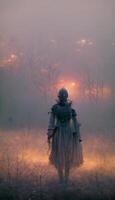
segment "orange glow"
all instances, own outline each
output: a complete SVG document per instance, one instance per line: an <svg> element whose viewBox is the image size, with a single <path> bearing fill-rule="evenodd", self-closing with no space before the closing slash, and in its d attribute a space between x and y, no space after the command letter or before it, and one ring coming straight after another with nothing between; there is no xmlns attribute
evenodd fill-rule
<svg viewBox="0 0 115 200"><path fill-rule="evenodd" d="M104 87L103 90L103 94L105 97L110 96L112 92L111 90L112 89L108 87Z"/></svg>
<svg viewBox="0 0 115 200"><path fill-rule="evenodd" d="M4 58L0 63L0 65L4 67L4 65L9 65L15 63L16 59L17 61L17 56L15 54L11 54L8 58Z"/></svg>
<svg viewBox="0 0 115 200"><path fill-rule="evenodd" d="M80 86L80 85L79 81L74 81L70 79L71 80L67 79L60 79L57 84L57 90L59 90L59 89L64 87L65 88L68 90L70 97L71 98L76 98L74 97L78 96L78 90Z"/></svg>
<svg viewBox="0 0 115 200"><path fill-rule="evenodd" d="M90 156L90 152L88 152L84 158L84 163L81 167L81 170L85 171L89 171L97 169L99 170L104 169L107 171L109 171L115 168L115 156L113 155L106 156L106 159L105 159L102 157L97 153L95 153L95 156Z"/></svg>
<svg viewBox="0 0 115 200"><path fill-rule="evenodd" d="M90 157L86 157L84 160L84 166L83 164L82 168L87 171L95 169L98 165L98 164L97 160L93 158L92 160Z"/></svg>
<svg viewBox="0 0 115 200"><path fill-rule="evenodd" d="M34 129L27 131L26 130L16 131L11 131L10 133L6 131L2 132L0 131L1 142L0 143L0 159L2 162L2 158L6 158L7 153L9 156L9 158L11 162L16 162L17 156L18 154L18 157L19 161L24 162L28 167L32 167L37 164L41 163L43 166L47 166L47 165L49 161L48 145L46 140L45 135L43 135L44 131L42 130L34 130ZM94 136L88 136L83 145L84 164L80 167L80 170L84 172L87 171L92 172L90 171L96 170L100 171L101 170L108 172L111 172L115 167L115 159L114 150L111 149L111 146L112 136L110 141L108 141L108 137L106 140L105 136L96 138L98 137ZM91 141L93 141L93 145L92 147ZM4 161L3 163L3 167L5 165ZM7 161L6 159L6 163L7 165ZM1 139L4 138L4 140Z"/></svg>
<svg viewBox="0 0 115 200"><path fill-rule="evenodd" d="M105 163L105 159L99 155L99 154L95 152L93 156L89 155L92 153L90 152L86 152L86 154L84 156L84 163L81 167L81 170L85 171L89 171L97 169L103 168L107 170L108 171L114 168L115 166L115 156L113 155L107 155L106 157L106 161ZM42 151L38 151L37 149L34 150L30 148L20 152L19 156L20 160L23 156L23 161L30 165L34 164L41 163L45 165L46 164L48 164L48 159L49 161L48 157L47 152L43 153Z"/></svg>
<svg viewBox="0 0 115 200"><path fill-rule="evenodd" d="M111 88L109 86L99 87L98 88L96 86L92 87L91 87L90 91L89 89L85 89L85 95L87 96L91 95L95 97L98 95L98 97L102 98L102 97L106 98L111 96L112 92Z"/></svg>
<svg viewBox="0 0 115 200"><path fill-rule="evenodd" d="M68 90L70 98L74 99L79 97L80 98L81 93L80 93L81 91L84 92L84 96L87 97L91 97L95 98L97 97L103 99L101 98L106 98L104 99L111 97L112 93L112 91L111 87L107 86L100 86L100 84L97 88L97 85L92 85L89 90L89 88L85 88L84 90L80 90L82 89L82 83L79 82L81 81L76 80L72 80L72 79L68 77L69 78L65 77L67 78L63 78L59 79L56 85L57 90L59 90L59 89L64 87L65 88Z"/></svg>
<svg viewBox="0 0 115 200"><path fill-rule="evenodd" d="M35 150L33 149L29 149L31 148L24 150L20 152L19 158L21 159L23 156L23 160L27 163L30 164L30 163L34 164L35 163L45 163L43 164L48 163L48 159L47 155L43 155L43 153L39 152L36 148Z"/></svg>
<svg viewBox="0 0 115 200"><path fill-rule="evenodd" d="M75 86L76 84L77 83L73 82L72 81L71 86Z"/></svg>
<svg viewBox="0 0 115 200"><path fill-rule="evenodd" d="M86 152L88 153L84 156L84 164L81 166L81 170L86 171L94 170L98 168L104 167L106 170L110 170L114 168L115 166L115 156L112 155L106 156L106 163L103 163L103 159L99 154L95 153L95 156L90 156L90 152ZM35 164L37 163L48 164L48 157L47 153L39 152L36 148L35 150L31 149L27 149L25 150L20 152L19 158L21 159L23 156L23 161L24 161L28 164Z"/></svg>

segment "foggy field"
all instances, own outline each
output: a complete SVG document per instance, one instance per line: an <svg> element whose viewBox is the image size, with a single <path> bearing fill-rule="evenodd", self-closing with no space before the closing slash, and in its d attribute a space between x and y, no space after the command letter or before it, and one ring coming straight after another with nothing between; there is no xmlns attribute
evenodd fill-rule
<svg viewBox="0 0 115 200"><path fill-rule="evenodd" d="M0 200L115 200L115 25L115 0L14 0L0 0ZM81 129L81 134L83 147L84 163L79 169L72 169L69 184L66 186L58 184L58 178L55 168L49 164L48 158L50 150L48 146L46 134L48 125L48 120L52 105L56 103L58 90L63 87L66 88L69 94L69 100L72 101L72 107L76 110L78 121L82 124Z"/></svg>
<svg viewBox="0 0 115 200"><path fill-rule="evenodd" d="M114 141L115 137L113 133L107 137L103 137L103 134L99 133L97 138L94 133L90 134L86 133L83 136L83 141L84 163L79 169L72 169L70 178L70 182L68 186L59 185L56 171L53 166L49 165L48 160L48 145L46 139L45 130L37 130L21 129L23 130L11 131L0 131L0 199L3 200L12 199L16 200L47 199L93 199L114 199L115 197L114 187L115 183L115 152Z"/></svg>

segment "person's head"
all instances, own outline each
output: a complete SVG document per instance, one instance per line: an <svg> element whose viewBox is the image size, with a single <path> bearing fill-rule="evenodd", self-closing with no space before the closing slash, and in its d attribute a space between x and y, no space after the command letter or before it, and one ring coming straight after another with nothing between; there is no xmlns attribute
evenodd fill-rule
<svg viewBox="0 0 115 200"><path fill-rule="evenodd" d="M61 88L58 93L58 97L61 102L66 102L68 97L68 92L65 88Z"/></svg>

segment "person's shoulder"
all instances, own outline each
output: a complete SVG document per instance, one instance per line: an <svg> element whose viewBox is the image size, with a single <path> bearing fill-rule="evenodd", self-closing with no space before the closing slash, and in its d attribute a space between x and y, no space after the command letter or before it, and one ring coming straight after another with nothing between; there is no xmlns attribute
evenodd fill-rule
<svg viewBox="0 0 115 200"><path fill-rule="evenodd" d="M51 110L54 114L55 113L58 106L58 103L55 103L57 104L52 105Z"/></svg>

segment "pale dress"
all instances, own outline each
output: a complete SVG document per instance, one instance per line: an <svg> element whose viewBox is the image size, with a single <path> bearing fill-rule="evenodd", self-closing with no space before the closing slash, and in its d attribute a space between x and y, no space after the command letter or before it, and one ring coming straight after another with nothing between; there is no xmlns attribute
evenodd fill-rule
<svg viewBox="0 0 115 200"><path fill-rule="evenodd" d="M52 133L52 131L56 125L58 127L57 130L52 139L51 150L49 158L51 164L52 164L57 168L61 167L62 168L66 168L78 167L83 163L83 159L82 148L81 142L79 142L80 137L80 133L77 133L77 135L73 135L73 132L77 132L77 127L78 123L76 118L76 114L75 110L70 107L72 106L69 106L69 111L71 112L71 116L69 120L65 120L63 123L57 118L55 111L54 113L52 108L51 110L49 120L48 133L49 137ZM58 106L63 116L64 111L65 113L64 108L66 111L66 108L60 107Z"/></svg>

